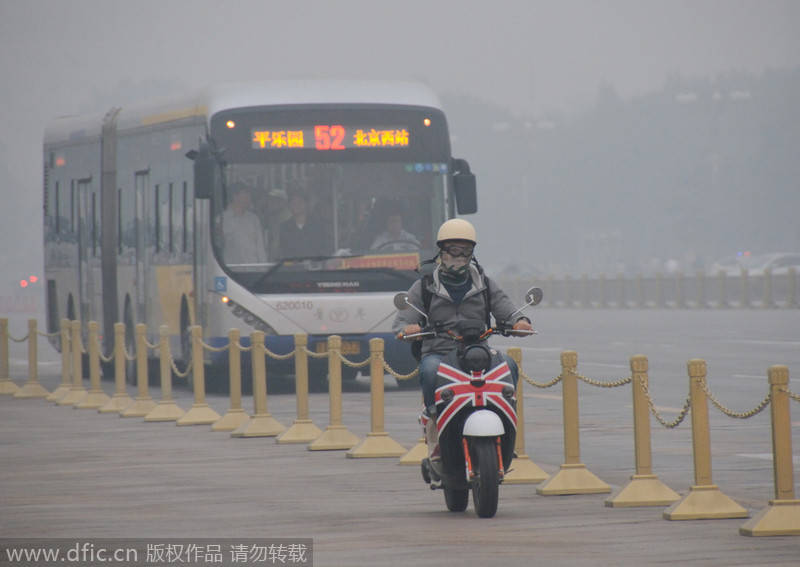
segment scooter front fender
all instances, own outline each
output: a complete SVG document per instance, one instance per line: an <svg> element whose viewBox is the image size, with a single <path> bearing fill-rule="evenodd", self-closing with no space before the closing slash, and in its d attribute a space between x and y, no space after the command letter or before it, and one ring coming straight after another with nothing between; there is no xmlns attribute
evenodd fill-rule
<svg viewBox="0 0 800 567"><path fill-rule="evenodd" d="M505 432L503 424L499 416L493 412L485 409L476 411L469 415L465 421L463 431L463 436L484 437L493 437L503 435Z"/></svg>

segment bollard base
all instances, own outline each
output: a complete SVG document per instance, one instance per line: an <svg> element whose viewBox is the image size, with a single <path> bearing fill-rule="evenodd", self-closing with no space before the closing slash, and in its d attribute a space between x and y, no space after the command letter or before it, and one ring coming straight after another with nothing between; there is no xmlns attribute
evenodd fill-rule
<svg viewBox="0 0 800 567"><path fill-rule="evenodd" d="M97 410L100 413L119 413L123 411L135 401L126 394L114 394L108 402Z"/></svg>
<svg viewBox="0 0 800 567"><path fill-rule="evenodd" d="M165 402L165 401L160 402L145 416L143 421L148 422L153 422L176 421L186 414L185 410L184 410L171 401Z"/></svg>
<svg viewBox="0 0 800 567"><path fill-rule="evenodd" d="M562 464L559 471L553 476L537 487L537 494L544 495L564 495L608 493L612 491L610 487L587 469L584 464Z"/></svg>
<svg viewBox="0 0 800 567"><path fill-rule="evenodd" d="M360 439L349 431L342 425L330 425L319 437L309 444L308 449L313 451L320 450L347 450L351 449L359 443Z"/></svg>
<svg viewBox="0 0 800 567"><path fill-rule="evenodd" d="M52 402L57 402L69 393L71 386L61 384L52 392L45 398L45 401Z"/></svg>
<svg viewBox="0 0 800 567"><path fill-rule="evenodd" d="M242 409L231 409L210 427L212 431L233 431L239 428L242 424L247 422L251 417Z"/></svg>
<svg viewBox="0 0 800 567"><path fill-rule="evenodd" d="M750 536L771 536L800 535L800 500L795 499L791 500L771 500L768 506L740 527L739 531L741 535Z"/></svg>
<svg viewBox="0 0 800 567"><path fill-rule="evenodd" d="M372 458L399 457L406 453L407 449L395 441L385 432L378 433L369 433L366 439L345 454L349 458Z"/></svg>
<svg viewBox="0 0 800 567"><path fill-rule="evenodd" d="M74 388L73 386L67 394L59 399L56 403L56 405L63 406L73 406L78 403L87 395L88 395L88 391L84 388Z"/></svg>
<svg viewBox="0 0 800 567"><path fill-rule="evenodd" d="M26 382L18 391L13 394L13 398L46 398L51 393L37 382Z"/></svg>
<svg viewBox="0 0 800 567"><path fill-rule="evenodd" d="M285 429L283 425L272 417L270 414L257 414L242 424L235 430L231 433L231 437L238 438L263 437L274 437L278 435Z"/></svg>
<svg viewBox="0 0 800 567"><path fill-rule="evenodd" d="M126 418L135 417L145 417L157 404L149 397L138 397L120 413L120 417Z"/></svg>
<svg viewBox="0 0 800 567"><path fill-rule="evenodd" d="M661 482L656 475L633 475L629 483L605 501L605 505L609 507L624 507L667 506L680 499L680 495Z"/></svg>
<svg viewBox="0 0 800 567"><path fill-rule="evenodd" d="M20 389L14 382L9 379L0 380L0 395L13 395L17 393ZM67 389L64 393L69 390L68 386Z"/></svg>
<svg viewBox="0 0 800 567"><path fill-rule="evenodd" d="M428 457L427 445L424 438L421 438L416 445L401 457L398 464L406 466L409 465L419 466L421 464L422 460Z"/></svg>
<svg viewBox="0 0 800 567"><path fill-rule="evenodd" d="M669 520L721 519L740 518L748 517L748 511L719 490L716 485L697 485L691 487L689 493L680 500L671 505L663 514L663 518Z"/></svg>
<svg viewBox="0 0 800 567"><path fill-rule="evenodd" d="M548 479L549 475L537 465L531 461L528 455L519 455L513 459L509 467L509 471L504 477L503 484L538 484Z"/></svg>
<svg viewBox="0 0 800 567"><path fill-rule="evenodd" d="M176 425L180 426L201 425L211 425L222 417L206 403L195 403L183 416L176 421Z"/></svg>
<svg viewBox="0 0 800 567"><path fill-rule="evenodd" d="M310 420L300 420L298 419L285 431L276 438L276 442L281 444L300 443L310 443L320 436L323 432Z"/></svg>
<svg viewBox="0 0 800 567"><path fill-rule="evenodd" d="M111 399L102 391L89 391L79 402L74 405L74 409L98 409L108 403Z"/></svg>

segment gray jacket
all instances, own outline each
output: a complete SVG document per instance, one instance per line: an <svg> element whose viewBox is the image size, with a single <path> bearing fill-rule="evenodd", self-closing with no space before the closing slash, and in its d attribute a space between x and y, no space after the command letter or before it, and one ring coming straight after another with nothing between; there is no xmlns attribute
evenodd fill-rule
<svg viewBox="0 0 800 567"><path fill-rule="evenodd" d="M457 308L439 278L438 269L433 274L433 282L427 287L431 292L431 300L428 312L429 323L444 322L447 329L465 320L486 320L486 302L484 294L488 277L480 274L476 266L472 263L470 267L472 286ZM505 293L493 280L489 285L491 310L496 321L505 320L518 309ZM408 325L414 324L425 326L425 320L415 309L409 309L398 311L391 328L396 335ZM422 355L435 352L445 354L457 346L453 340L442 338L434 338L423 341ZM410 302L424 312L421 288L423 279L414 282L408 292Z"/></svg>

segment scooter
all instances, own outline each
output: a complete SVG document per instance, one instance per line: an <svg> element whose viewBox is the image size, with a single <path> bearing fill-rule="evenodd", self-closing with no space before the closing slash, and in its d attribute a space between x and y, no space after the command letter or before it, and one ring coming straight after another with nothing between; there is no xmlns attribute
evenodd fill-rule
<svg viewBox="0 0 800 567"><path fill-rule="evenodd" d="M423 478L432 490L443 489L448 510L459 513L467 509L471 490L476 514L483 519L493 517L497 510L500 486L514 456L517 423L516 406L516 390L508 364L497 351L482 342L491 335L520 336L535 334L537 331L514 331L510 322L525 307L539 304L543 296L541 289L532 287L526 294L524 306L493 328L487 329L485 321L465 321L456 328L445 329L441 323L430 323L425 313L411 303L407 293L399 293L393 301L398 309L413 309L422 314L426 322L421 332L399 337L407 341L437 337L448 338L459 344L442 361L437 372L436 409L441 461L424 458L421 465ZM422 421L429 418L423 410Z"/></svg>

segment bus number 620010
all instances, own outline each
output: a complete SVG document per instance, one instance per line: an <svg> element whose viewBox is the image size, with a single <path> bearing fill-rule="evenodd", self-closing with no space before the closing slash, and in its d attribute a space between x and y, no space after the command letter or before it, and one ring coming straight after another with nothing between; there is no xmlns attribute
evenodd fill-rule
<svg viewBox="0 0 800 567"><path fill-rule="evenodd" d="M278 301L276 304L276 309L281 310L309 310L313 309L313 301Z"/></svg>

